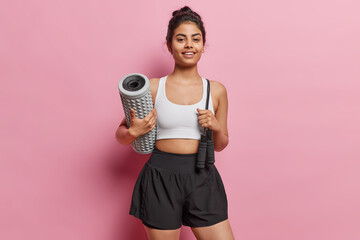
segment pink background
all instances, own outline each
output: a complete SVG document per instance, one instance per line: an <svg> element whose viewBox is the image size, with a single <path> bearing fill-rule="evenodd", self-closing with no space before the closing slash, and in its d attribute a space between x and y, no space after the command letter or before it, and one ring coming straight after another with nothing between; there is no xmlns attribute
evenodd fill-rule
<svg viewBox="0 0 360 240"><path fill-rule="evenodd" d="M216 164L223 179L228 196L229 206L229 217L236 239L257 240L355 240L360 239L360 152L359 148L360 38L360 2L354 0L292 1L286 0L264 1L145 1L47 1L43 0L25 1L13 0L0 3L0 109L1 113L0 168L0 239L13 240L47 240L82 239L90 240L147 239L140 221L128 214L132 190L139 172L149 156L135 153L130 146L123 146L116 142L114 134L124 115L117 87L119 80L126 74L139 72L151 77L161 77L171 72L174 63L165 46L166 30L172 11L188 4L203 17L207 33L207 42L204 54L199 64L200 75L222 82L228 90L229 105L228 122L230 142L225 150L216 153ZM194 239L189 227L183 227L181 239Z"/></svg>

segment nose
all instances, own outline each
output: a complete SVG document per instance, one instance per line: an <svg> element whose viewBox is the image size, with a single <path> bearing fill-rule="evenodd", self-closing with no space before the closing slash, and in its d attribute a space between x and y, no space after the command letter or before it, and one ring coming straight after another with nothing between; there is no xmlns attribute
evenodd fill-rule
<svg viewBox="0 0 360 240"><path fill-rule="evenodd" d="M193 48L192 42L190 41L186 41L185 48Z"/></svg>

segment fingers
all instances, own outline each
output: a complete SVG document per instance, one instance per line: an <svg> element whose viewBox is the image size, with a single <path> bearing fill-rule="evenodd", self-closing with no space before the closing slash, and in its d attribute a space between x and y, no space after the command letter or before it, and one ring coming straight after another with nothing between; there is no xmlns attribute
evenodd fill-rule
<svg viewBox="0 0 360 240"><path fill-rule="evenodd" d="M199 115L210 114L212 114L212 111L207 109L202 110L198 108L196 109Z"/></svg>
<svg viewBox="0 0 360 240"><path fill-rule="evenodd" d="M150 111L150 113L143 119L148 120L149 120L154 117L156 118L157 116L156 110L154 107L152 111ZM131 110L131 119L135 118L135 116L136 118L135 111L132 107Z"/></svg>
<svg viewBox="0 0 360 240"><path fill-rule="evenodd" d="M154 122L156 123L157 114L155 108L148 114L148 116L146 117L149 123L149 124L153 124Z"/></svg>
<svg viewBox="0 0 360 240"><path fill-rule="evenodd" d="M151 130L155 127L157 122L156 123L156 118L151 126Z"/></svg>
<svg viewBox="0 0 360 240"><path fill-rule="evenodd" d="M132 107L131 109L131 114L130 112L131 118L131 120L136 118L135 111Z"/></svg>
<svg viewBox="0 0 360 240"><path fill-rule="evenodd" d="M150 111L148 115L144 118L145 121L149 121L153 118L155 117L156 119L157 116L155 107L154 109L153 107L152 111Z"/></svg>
<svg viewBox="0 0 360 240"><path fill-rule="evenodd" d="M152 115L153 116L151 117L156 119L157 115L156 109L154 107L152 111L151 110Z"/></svg>
<svg viewBox="0 0 360 240"><path fill-rule="evenodd" d="M151 129L156 125L157 113L155 108L150 112L152 113L151 122Z"/></svg>
<svg viewBox="0 0 360 240"><path fill-rule="evenodd" d="M157 114L155 108L142 120L145 122L145 126L147 130L148 131L152 130L154 128L156 124Z"/></svg>
<svg viewBox="0 0 360 240"><path fill-rule="evenodd" d="M139 133L139 135L142 135L152 130L156 125L157 121L156 122L157 116L156 109L154 108L147 116L142 119L140 119L136 118L135 111L132 107L131 109L131 124Z"/></svg>
<svg viewBox="0 0 360 240"><path fill-rule="evenodd" d="M154 109L153 107L152 111L150 111L148 115L142 119L147 125L148 127L153 125L156 124L157 114L155 107Z"/></svg>
<svg viewBox="0 0 360 240"><path fill-rule="evenodd" d="M202 114L198 115L198 119L200 120L205 119L209 119L209 120L214 117L211 111L207 111L209 112L206 112Z"/></svg>
<svg viewBox="0 0 360 240"><path fill-rule="evenodd" d="M205 114L212 111L208 110L204 109L204 110L198 108L196 109L199 115Z"/></svg>
<svg viewBox="0 0 360 240"><path fill-rule="evenodd" d="M214 115L213 114L210 110L202 110L198 108L197 107L198 116L198 120L202 127L207 127L209 128L213 126L214 123L215 125L216 120Z"/></svg>
<svg viewBox="0 0 360 240"><path fill-rule="evenodd" d="M212 122L212 118L210 117L205 117L207 118L199 119L199 122L200 124L205 123L211 123Z"/></svg>

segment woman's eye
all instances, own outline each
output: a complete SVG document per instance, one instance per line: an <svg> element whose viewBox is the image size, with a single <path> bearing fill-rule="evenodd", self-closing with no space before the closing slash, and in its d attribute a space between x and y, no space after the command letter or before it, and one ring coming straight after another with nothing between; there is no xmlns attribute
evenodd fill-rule
<svg viewBox="0 0 360 240"><path fill-rule="evenodd" d="M194 41L200 41L200 39L194 39Z"/></svg>
<svg viewBox="0 0 360 240"><path fill-rule="evenodd" d="M184 40L185 39L176 39L180 42Z"/></svg>

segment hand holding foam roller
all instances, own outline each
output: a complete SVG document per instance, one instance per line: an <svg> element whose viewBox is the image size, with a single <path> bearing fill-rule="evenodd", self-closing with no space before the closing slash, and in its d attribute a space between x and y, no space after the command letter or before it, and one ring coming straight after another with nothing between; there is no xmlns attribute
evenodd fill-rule
<svg viewBox="0 0 360 240"><path fill-rule="evenodd" d="M127 126L129 129L131 121L131 108L133 108L135 112L136 118L142 119L148 115L153 109L153 104L150 87L150 82L148 78L144 75L139 73L134 73L124 76L120 81L118 86L121 99L125 115ZM137 152L141 154L147 154L152 152L155 146L157 126L155 126L152 130L143 135L139 136L132 144L133 149Z"/></svg>

